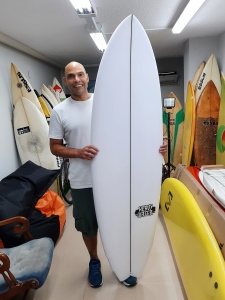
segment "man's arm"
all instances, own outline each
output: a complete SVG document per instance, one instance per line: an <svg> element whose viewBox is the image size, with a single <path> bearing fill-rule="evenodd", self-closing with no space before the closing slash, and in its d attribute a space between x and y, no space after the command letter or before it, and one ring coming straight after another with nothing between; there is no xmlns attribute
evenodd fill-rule
<svg viewBox="0 0 225 300"><path fill-rule="evenodd" d="M51 139L50 137L50 149L53 155L65 158L78 158L82 159L91 160L95 157L99 150L95 146L91 145L85 147L81 149L72 148L66 147L63 145L63 140L61 139Z"/></svg>

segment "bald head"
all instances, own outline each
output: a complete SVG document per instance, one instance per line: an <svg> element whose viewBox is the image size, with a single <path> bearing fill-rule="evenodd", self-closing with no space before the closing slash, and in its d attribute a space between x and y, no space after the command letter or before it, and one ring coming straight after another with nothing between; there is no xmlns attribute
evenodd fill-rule
<svg viewBox="0 0 225 300"><path fill-rule="evenodd" d="M65 66L65 77L70 71L70 70L74 69L78 69L84 71L82 72L86 73L86 71L83 65L77 62L73 61L69 63Z"/></svg>
<svg viewBox="0 0 225 300"><path fill-rule="evenodd" d="M64 82L65 84L69 89L70 90L72 99L77 100L86 100L90 98L90 96L88 92L88 86L89 78L83 65L77 62L73 61L66 65L65 70Z"/></svg>

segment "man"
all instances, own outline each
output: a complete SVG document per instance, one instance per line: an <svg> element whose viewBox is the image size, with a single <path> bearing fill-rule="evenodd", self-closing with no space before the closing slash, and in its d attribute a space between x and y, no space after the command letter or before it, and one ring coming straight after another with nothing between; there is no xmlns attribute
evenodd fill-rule
<svg viewBox="0 0 225 300"><path fill-rule="evenodd" d="M77 230L82 232L83 239L90 256L88 280L91 287L100 287L102 284L101 264L97 252L97 236L98 226L96 218L92 189L91 166L91 160L98 154L98 148L90 144L91 120L92 114L93 94L88 92L88 86L89 78L83 66L77 62L71 62L65 68L64 84L70 89L71 96L55 107L51 113L49 133L50 143L50 148L52 153L57 156L66 158L70 158L69 178L71 187L73 203L73 215L75 219L75 226ZM136 277L131 276L123 282L127 286L133 286L138 282ZM160 153L163 154L167 151L167 145L163 144L160 148ZM67 147L63 146L63 140L65 140Z"/></svg>

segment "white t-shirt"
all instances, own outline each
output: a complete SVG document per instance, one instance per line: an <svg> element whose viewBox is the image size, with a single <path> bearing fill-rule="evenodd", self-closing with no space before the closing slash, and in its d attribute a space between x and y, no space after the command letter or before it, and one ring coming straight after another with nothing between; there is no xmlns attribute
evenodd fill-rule
<svg viewBox="0 0 225 300"><path fill-rule="evenodd" d="M78 101L74 100L70 97L66 99L62 102L56 106L54 108L51 113L50 121L49 134L49 138L56 139L64 139L66 143L69 148L75 148L80 149L86 146L90 145L91 125L92 112L93 98L93 94L88 100L82 101ZM91 161L83 159L75 158L70 158L69 177L71 187L76 189L87 188L92 187L91 168Z"/></svg>

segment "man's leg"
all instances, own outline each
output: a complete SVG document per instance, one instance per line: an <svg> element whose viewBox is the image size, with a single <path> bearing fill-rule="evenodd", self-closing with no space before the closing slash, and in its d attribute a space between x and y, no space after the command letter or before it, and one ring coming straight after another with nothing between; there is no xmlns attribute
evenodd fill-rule
<svg viewBox="0 0 225 300"><path fill-rule="evenodd" d="M98 258L97 249L97 235L96 235L92 237L88 237L84 234L82 234L84 242L88 251L90 255L90 258L95 260L100 258Z"/></svg>
<svg viewBox="0 0 225 300"><path fill-rule="evenodd" d="M96 288L101 286L103 282L102 280L101 267L101 263L98 258L97 249L97 236L98 226L96 217L94 204L93 193L91 188L82 189L78 190L71 189L73 202L73 214L75 221L75 226L77 230L81 232L85 244L90 256L89 268L88 279L90 286Z"/></svg>

